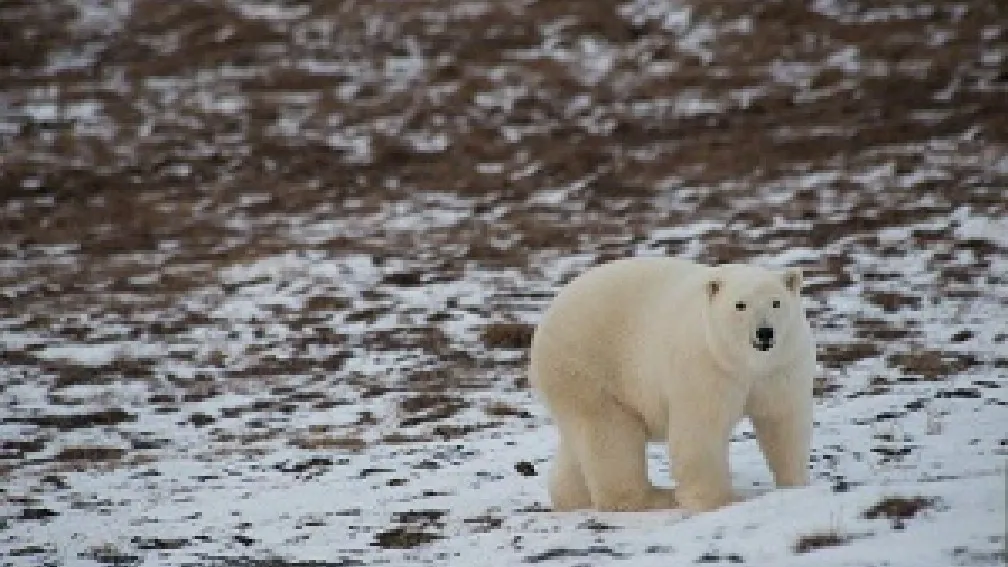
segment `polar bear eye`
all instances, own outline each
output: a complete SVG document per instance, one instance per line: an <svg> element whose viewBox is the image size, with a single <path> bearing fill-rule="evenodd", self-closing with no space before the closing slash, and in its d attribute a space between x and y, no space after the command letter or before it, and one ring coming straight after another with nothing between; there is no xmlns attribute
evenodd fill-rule
<svg viewBox="0 0 1008 567"><path fill-rule="evenodd" d="M773 308L780 308L781 303L780 302L779 300L773 300L772 305Z"/></svg>
<svg viewBox="0 0 1008 567"><path fill-rule="evenodd" d="M744 311L746 308L746 303L741 301L740 301L735 304L735 306L736 310L740 311Z"/></svg>

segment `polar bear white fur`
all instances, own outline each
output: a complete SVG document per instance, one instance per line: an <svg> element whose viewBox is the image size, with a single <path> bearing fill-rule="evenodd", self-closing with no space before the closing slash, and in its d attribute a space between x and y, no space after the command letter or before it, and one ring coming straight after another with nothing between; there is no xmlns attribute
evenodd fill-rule
<svg viewBox="0 0 1008 567"><path fill-rule="evenodd" d="M693 512L713 509L735 501L728 465L728 444L731 431L744 415L751 419L756 437L778 486L800 486L808 483L815 345L799 297L802 275L798 269L778 271L743 265L704 266L672 258L623 259L591 269L561 290L535 331L530 354L530 380L549 409L559 431L560 441L548 484L554 509L636 510L680 507ZM676 489L655 488L647 477L646 442L666 440Z"/></svg>

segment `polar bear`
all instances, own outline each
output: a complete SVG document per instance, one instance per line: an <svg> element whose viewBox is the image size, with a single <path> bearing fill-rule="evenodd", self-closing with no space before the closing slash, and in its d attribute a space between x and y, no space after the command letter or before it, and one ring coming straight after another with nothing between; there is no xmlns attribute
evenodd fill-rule
<svg viewBox="0 0 1008 567"><path fill-rule="evenodd" d="M816 364L813 338L801 304L802 273L797 268L778 271L743 265L704 266L673 258L631 258L595 267L574 280L558 294L534 332L530 356L529 378L557 424L560 440L548 486L555 511L585 508L620 511L682 507L690 513L714 509L737 500L731 485L728 461L729 434L744 415L749 417L777 486L807 485L812 417L812 386ZM646 442L666 440L676 489L655 488L647 479Z"/></svg>

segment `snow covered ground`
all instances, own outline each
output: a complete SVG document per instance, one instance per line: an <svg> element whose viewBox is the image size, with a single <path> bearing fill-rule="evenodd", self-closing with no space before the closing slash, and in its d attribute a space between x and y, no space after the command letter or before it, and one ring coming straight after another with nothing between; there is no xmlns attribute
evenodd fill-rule
<svg viewBox="0 0 1008 567"><path fill-rule="evenodd" d="M510 2L163 2L64 0L1 5L0 172L0 560L3 565L505 565L704 564L880 566L997 565L1006 562L1008 450L1008 125L1005 121L1008 14L995 3L774 3L526 0ZM811 487L776 491L746 423L731 446L734 483L747 501L692 518L675 511L623 514L550 512L545 485L555 432L523 376L529 333L557 288L587 267L617 257L660 253L714 263L740 261L802 266L807 273L806 306L820 346ZM652 478L669 484L664 450L652 448Z"/></svg>
<svg viewBox="0 0 1008 567"><path fill-rule="evenodd" d="M394 311L426 313L414 289L378 284L370 264L349 258L347 263L286 255L227 270L223 282L246 282L238 291L199 290L178 303L201 309L217 326L187 341L103 340L98 346L56 342L31 351L36 363L7 368L2 400L9 410L2 437L40 445L29 448L5 441L7 452L22 452L5 491L5 550L10 564L63 563L216 564L315 561L346 565L419 561L437 564L604 563L626 559L645 565L681 561L799 565L809 559L793 550L803 538L833 533L839 538L831 548L814 550L818 564L849 565L996 564L1004 547L1006 424L1004 328L990 323L1008 317L1006 287L990 286L977 298L927 301L908 318L865 306L857 284L824 296L831 317L816 319L825 344L854 340L841 321L872 316L895 334L914 326L917 340L874 342L879 351L847 364L828 364L817 409L813 486L802 490L771 491L768 472L746 427L741 427L732 449L735 484L751 496L747 502L689 519L674 511L632 514L550 513L543 479L554 437L540 404L523 388L512 350L482 358L488 386L456 391L402 386L406 373L451 372L453 368L421 353L356 347L366 333L415 329L392 314L360 327L345 322L354 311L320 312L318 325L343 339L302 351L299 356L323 361L341 351L348 357L338 371L292 373L273 384L244 379L241 367L283 354L306 335L278 322L273 330L250 323L274 306L310 301L325 285L359 293L387 289ZM429 308L452 300L486 312L440 323L450 343L462 352L482 349L477 329L493 316L488 306L502 293L489 273L468 276L472 283L423 286ZM124 353L153 360L152 377L57 387L45 376L46 360L72 361L100 372ZM928 287L927 257L913 258L900 267L864 250L853 273L896 270L909 282ZM865 518L871 508L900 498L927 502L889 505L896 517ZM654 447L653 472L657 481L668 483L661 447ZM34 340L11 329L3 334L7 348ZM115 324L82 322L94 333L115 336ZM549 291L555 284L510 281L516 289ZM509 312L534 320L543 300ZM206 368L218 352L225 370ZM268 339L257 340L248 327L265 330ZM179 363L182 353L195 353L195 362ZM909 369L892 368L892 360L904 360ZM205 383L207 397L192 393Z"/></svg>

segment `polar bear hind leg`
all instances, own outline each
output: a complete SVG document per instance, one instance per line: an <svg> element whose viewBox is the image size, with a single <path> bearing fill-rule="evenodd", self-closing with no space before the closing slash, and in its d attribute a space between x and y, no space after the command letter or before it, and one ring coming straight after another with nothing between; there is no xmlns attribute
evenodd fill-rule
<svg viewBox="0 0 1008 567"><path fill-rule="evenodd" d="M556 481L571 479L582 481L590 497L590 505L601 511L627 511L676 508L676 503L673 490L654 488L647 477L646 436L644 425L640 419L614 401L600 403L587 415L582 411L558 418L561 434L561 450L558 456L558 476L551 485L551 497L556 508L571 500L582 504L583 493L578 492L579 484L565 485ZM575 459L581 478L570 473Z"/></svg>

